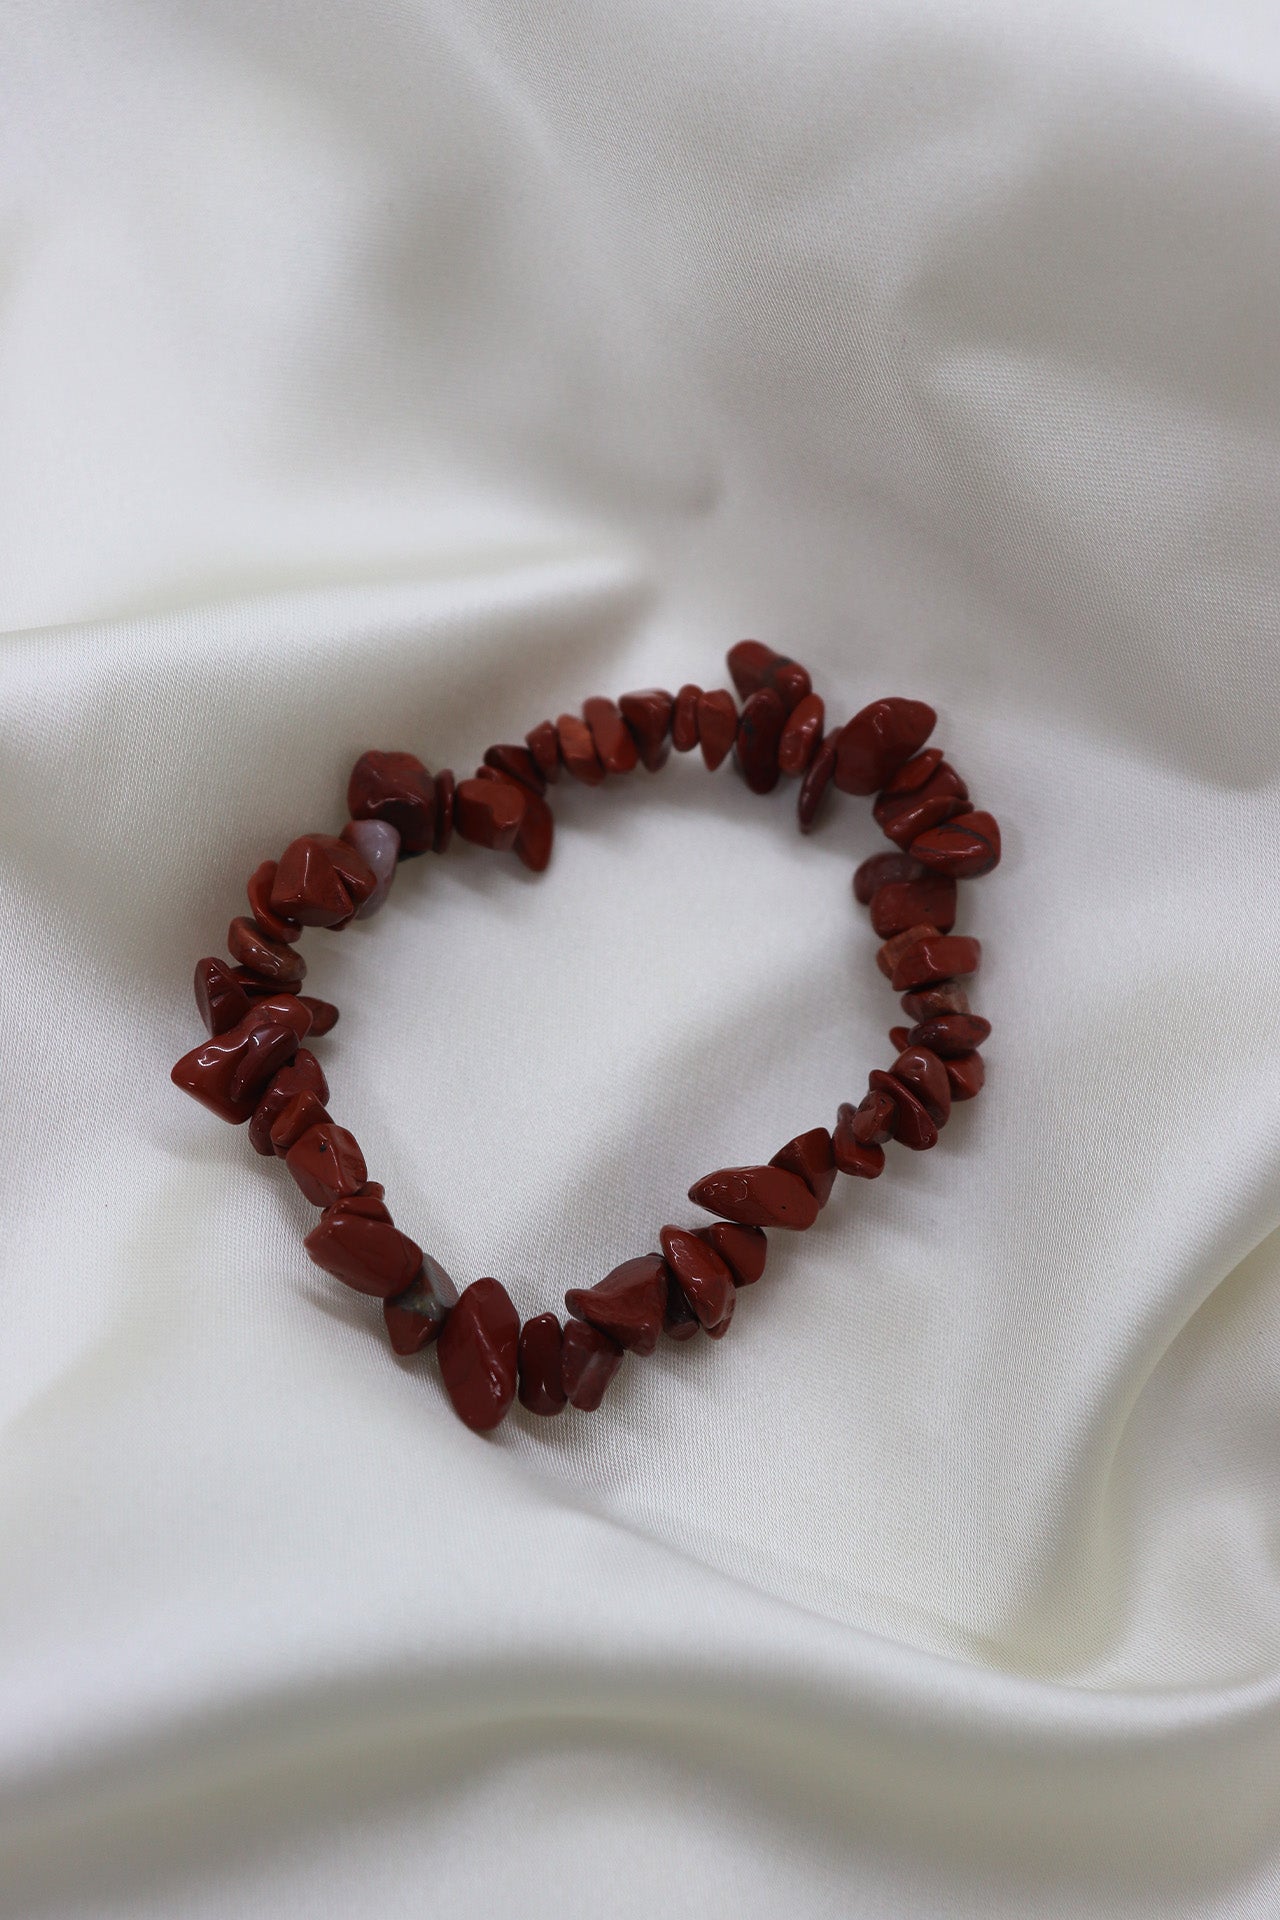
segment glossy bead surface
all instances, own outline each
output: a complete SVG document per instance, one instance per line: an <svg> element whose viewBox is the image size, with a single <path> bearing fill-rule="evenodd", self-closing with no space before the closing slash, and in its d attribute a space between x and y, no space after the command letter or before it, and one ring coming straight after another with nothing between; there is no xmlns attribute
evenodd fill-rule
<svg viewBox="0 0 1280 1920"><path fill-rule="evenodd" d="M642 1355L651 1354L656 1347L663 1324L668 1289L667 1268L659 1254L647 1254L622 1262L591 1289L570 1289L564 1297L568 1312L605 1332L622 1347Z"/></svg>
<svg viewBox="0 0 1280 1920"><path fill-rule="evenodd" d="M765 794L773 790L780 776L778 754L786 713L781 697L770 688L762 688L748 697L740 714L735 746L737 764L748 787L754 793Z"/></svg>
<svg viewBox="0 0 1280 1920"><path fill-rule="evenodd" d="M961 878L977 877L992 870L999 862L1001 850L999 827L993 816L984 811L971 811L955 815L943 823L930 828L911 842L910 852L930 868Z"/></svg>
<svg viewBox="0 0 1280 1920"><path fill-rule="evenodd" d="M726 1310L720 1320L713 1326L708 1326L704 1330L708 1338L715 1340L723 1338L729 1329L735 1312L737 1295L736 1290L730 1294Z"/></svg>
<svg viewBox="0 0 1280 1920"><path fill-rule="evenodd" d="M936 722L935 711L923 702L893 697L875 701L858 712L844 727L838 741L834 777L837 788L852 795L868 795L879 792L898 770L920 750Z"/></svg>
<svg viewBox="0 0 1280 1920"><path fill-rule="evenodd" d="M787 714L792 711L811 693L811 681L808 671L798 662L753 639L746 639L731 648L726 658L734 685L744 703L755 692L766 689L777 692Z"/></svg>
<svg viewBox="0 0 1280 1920"><path fill-rule="evenodd" d="M921 879L889 882L877 888L870 902L870 916L873 929L883 940L918 924L930 924L944 933L954 926L957 913L957 886L952 876L926 873Z"/></svg>
<svg viewBox="0 0 1280 1920"><path fill-rule="evenodd" d="M819 1211L817 1200L803 1180L785 1169L769 1166L744 1166L717 1170L697 1181L689 1191L689 1199L706 1210L744 1225L802 1230L812 1225Z"/></svg>
<svg viewBox="0 0 1280 1920"><path fill-rule="evenodd" d="M603 782L605 773L596 750L592 734L586 722L577 716L565 714L558 718L557 729L561 758L566 769L573 778L582 784L595 787Z"/></svg>
<svg viewBox="0 0 1280 1920"><path fill-rule="evenodd" d="M491 1431L503 1420L515 1397L518 1375L519 1316L505 1289L495 1278L481 1278L466 1287L448 1315L437 1344L441 1376L457 1415L475 1432Z"/></svg>
<svg viewBox="0 0 1280 1920"><path fill-rule="evenodd" d="M383 1300L405 1293L416 1279L424 1263L421 1249L389 1221L377 1220L339 1203L324 1210L318 1223L305 1238L304 1245L310 1258L327 1273L358 1291Z"/></svg>
<svg viewBox="0 0 1280 1920"><path fill-rule="evenodd" d="M544 1417L554 1416L564 1409L567 1399L563 1383L562 1364L563 1337L559 1320L554 1313L543 1313L526 1322L520 1332L518 1347L518 1393L521 1404L529 1411Z"/></svg>
<svg viewBox="0 0 1280 1920"><path fill-rule="evenodd" d="M877 890L887 885L920 879L929 871L904 852L881 852L866 858L855 871L852 884L855 899L862 905L868 906Z"/></svg>
<svg viewBox="0 0 1280 1920"><path fill-rule="evenodd" d="M454 822L454 798L456 790L456 779L451 769L445 769L436 775L434 783L435 815L432 848L436 854L445 854L451 842Z"/></svg>
<svg viewBox="0 0 1280 1920"><path fill-rule="evenodd" d="M966 1054L980 1047L991 1034L990 1023L980 1016L964 1013L951 1013L924 1020L910 1031L910 1045L928 1048L941 1058L956 1057Z"/></svg>
<svg viewBox="0 0 1280 1920"><path fill-rule="evenodd" d="M693 683L686 683L677 691L672 716L671 739L673 747L679 752L689 752L698 744L698 726L697 713L699 701L702 697L702 689Z"/></svg>
<svg viewBox="0 0 1280 1920"><path fill-rule="evenodd" d="M236 1025L210 1038L175 1062L170 1076L174 1084L233 1125L248 1121L266 1084L282 1063L280 1055L289 1048L278 1036L284 1032L292 1036L293 1052L309 1026L309 1016L292 995L271 995L254 1002ZM272 1037L262 1042L253 1037L263 1031Z"/></svg>
<svg viewBox="0 0 1280 1920"><path fill-rule="evenodd" d="M283 1158L294 1143L313 1126L331 1123L332 1117L314 1089L305 1088L298 1091L281 1109L273 1121L270 1131L271 1148L274 1155Z"/></svg>
<svg viewBox="0 0 1280 1920"><path fill-rule="evenodd" d="M805 1182L820 1208L826 1205L834 1185L836 1174L831 1135L825 1127L809 1130L787 1143L771 1158L770 1165L795 1173Z"/></svg>
<svg viewBox="0 0 1280 1920"><path fill-rule="evenodd" d="M554 840L554 819L550 808L545 799L531 793L527 797L525 808L515 840L514 849L521 862L532 872L539 873L546 869L551 859Z"/></svg>
<svg viewBox="0 0 1280 1920"><path fill-rule="evenodd" d="M976 1051L970 1054L944 1059L944 1065L954 1102L974 1098L985 1084L985 1067L982 1055Z"/></svg>
<svg viewBox="0 0 1280 1920"><path fill-rule="evenodd" d="M894 798L918 791L925 786L942 763L944 757L942 749L934 747L925 750L906 762L887 782L881 792L880 799Z"/></svg>
<svg viewBox="0 0 1280 1920"><path fill-rule="evenodd" d="M289 944L300 936L302 929L297 921L280 915L271 908L270 897L277 870L277 862L266 860L255 869L246 886L246 892L252 916L267 937L283 944Z"/></svg>
<svg viewBox="0 0 1280 1920"><path fill-rule="evenodd" d="M898 795L881 794L873 809L873 817L887 837L905 849L923 832L965 810L969 803L966 789L955 770L943 762L927 782L916 791Z"/></svg>
<svg viewBox="0 0 1280 1920"><path fill-rule="evenodd" d="M227 1031L238 1024L249 1011L250 1001L241 984L222 960L210 955L197 962L194 977L194 991L197 1008L209 1035L216 1035Z"/></svg>
<svg viewBox="0 0 1280 1920"><path fill-rule="evenodd" d="M801 699L788 716L779 742L778 757L780 771L785 775L793 777L803 774L821 745L826 708L820 695L810 693Z"/></svg>
<svg viewBox="0 0 1280 1920"><path fill-rule="evenodd" d="M593 1411L598 1407L621 1362L623 1350L609 1336L582 1320L572 1319L565 1324L562 1346L562 1383L569 1403L579 1411Z"/></svg>
<svg viewBox="0 0 1280 1920"><path fill-rule="evenodd" d="M966 976L977 972L981 962L981 942L970 936L936 934L926 936L916 941L895 959L891 980L894 989L902 994L956 976Z"/></svg>
<svg viewBox="0 0 1280 1920"><path fill-rule="evenodd" d="M915 1023L951 1013L968 1014L971 1008L966 991L955 980L948 980L903 996L901 1002L903 1010Z"/></svg>
<svg viewBox="0 0 1280 1920"><path fill-rule="evenodd" d="M854 1110L849 1126L849 1131L854 1139L863 1145L882 1145L892 1138L895 1112L893 1103L886 1093L870 1090Z"/></svg>
<svg viewBox="0 0 1280 1920"><path fill-rule="evenodd" d="M237 1102L246 1096L256 1101L270 1079L278 1069L289 1062L297 1051L298 1037L290 1027L280 1024L259 1025L250 1034L228 1084L229 1098Z"/></svg>
<svg viewBox="0 0 1280 1920"><path fill-rule="evenodd" d="M717 1221L709 1226L696 1229L696 1235L713 1249L728 1268L736 1288L756 1283L764 1273L767 1255L767 1237L761 1229L727 1221Z"/></svg>
<svg viewBox="0 0 1280 1920"><path fill-rule="evenodd" d="M937 1144L938 1134L936 1125L915 1093L888 1073L876 1069L869 1074L872 1090L885 1092L893 1103L894 1111L892 1138L914 1151L928 1150Z"/></svg>
<svg viewBox="0 0 1280 1920"><path fill-rule="evenodd" d="M528 747L510 744L498 744L489 747L483 756L485 765L505 775L532 793L540 796L545 793L547 780L538 762Z"/></svg>
<svg viewBox="0 0 1280 1920"><path fill-rule="evenodd" d="M922 940L932 937L940 937L939 930L930 923L923 923L904 930L883 943L876 953L876 964L885 977L891 979L900 958Z"/></svg>
<svg viewBox="0 0 1280 1920"><path fill-rule="evenodd" d="M669 733L674 707L674 697L663 689L649 688L622 695L619 700L619 708L635 740L642 764L651 772L657 771L665 764L669 749Z"/></svg>
<svg viewBox="0 0 1280 1920"><path fill-rule="evenodd" d="M842 1103L838 1110L836 1125L832 1133L834 1163L840 1172L854 1177L875 1178L883 1171L885 1160L883 1146L876 1144L865 1144L858 1138L854 1129L858 1111L851 1103Z"/></svg>
<svg viewBox="0 0 1280 1920"><path fill-rule="evenodd" d="M514 782L500 778L489 780L477 777L458 782L454 798L454 826L459 835L471 843L496 851L504 851L513 846L526 808L527 794Z"/></svg>
<svg viewBox="0 0 1280 1920"><path fill-rule="evenodd" d="M306 926L343 928L376 886L375 876L355 849L336 836L309 833L293 841L281 857L273 884L270 903L273 910Z"/></svg>
<svg viewBox="0 0 1280 1920"><path fill-rule="evenodd" d="M738 710L732 695L725 688L702 694L697 704L696 715L699 745L708 770L714 771L721 765L734 745L738 724Z"/></svg>
<svg viewBox="0 0 1280 1920"><path fill-rule="evenodd" d="M307 995L300 995L299 1000L310 1015L312 1023L309 1032L309 1037L318 1038L332 1030L339 1018L339 1010L332 1003Z"/></svg>
<svg viewBox="0 0 1280 1920"><path fill-rule="evenodd" d="M340 837L358 852L375 876L375 888L358 908L354 917L359 920L367 919L379 911L387 899L400 855L400 837L394 826L385 819L356 819L348 822Z"/></svg>
<svg viewBox="0 0 1280 1920"><path fill-rule="evenodd" d="M896 1052L902 1052L909 1044L909 1029L904 1026L894 1026L889 1029L888 1037Z"/></svg>
<svg viewBox="0 0 1280 1920"><path fill-rule="evenodd" d="M275 1074L260 1096L249 1122L248 1136L255 1151L264 1156L273 1155L275 1150L271 1138L271 1130L276 1121L298 1094L312 1092L323 1106L329 1096L328 1085L319 1062L307 1048L299 1047L291 1062Z"/></svg>
<svg viewBox="0 0 1280 1920"><path fill-rule="evenodd" d="M814 830L823 800L831 784L834 771L838 734L833 732L826 736L811 761L802 781L797 798L797 819L799 830L803 835Z"/></svg>
<svg viewBox="0 0 1280 1920"><path fill-rule="evenodd" d="M303 1194L314 1205L323 1208L359 1191L366 1183L367 1171L362 1153L354 1137L348 1130L331 1122L314 1127L300 1137L285 1155L285 1163Z"/></svg>
<svg viewBox="0 0 1280 1920"><path fill-rule="evenodd" d="M891 1071L893 1078L909 1088L923 1106L936 1127L941 1128L948 1120L951 1104L950 1088L943 1061L926 1047L912 1046L902 1050L894 1061Z"/></svg>
<svg viewBox="0 0 1280 1920"><path fill-rule="evenodd" d="M419 1352L437 1338L458 1298L458 1292L450 1276L431 1256L424 1256L418 1273L404 1292L383 1300L384 1319L390 1343L395 1353L406 1356Z"/></svg>
<svg viewBox="0 0 1280 1920"><path fill-rule="evenodd" d="M732 1274L717 1252L691 1231L667 1225L659 1235L661 1248L674 1285L678 1286L703 1328L717 1325L729 1311L734 1289Z"/></svg>
<svg viewBox="0 0 1280 1920"><path fill-rule="evenodd" d="M270 941L252 919L239 915L231 921L228 929L227 944L232 957L239 965L252 969L261 979L268 980L277 988L291 988L300 984L306 973L306 963L302 956L291 946Z"/></svg>
<svg viewBox="0 0 1280 1920"><path fill-rule="evenodd" d="M590 731L598 759L606 774L621 775L633 771L638 763L638 752L635 741L617 705L610 699L596 696L584 701L583 718Z"/></svg>
<svg viewBox="0 0 1280 1920"><path fill-rule="evenodd" d="M667 1302L664 1318L664 1331L669 1338L680 1342L695 1338L702 1324L673 1276L670 1276L667 1292Z"/></svg>
<svg viewBox="0 0 1280 1920"><path fill-rule="evenodd" d="M544 720L525 734L526 746L544 782L549 784L558 781L561 767L558 737L554 725L548 720Z"/></svg>
<svg viewBox="0 0 1280 1920"><path fill-rule="evenodd" d="M435 837L436 785L425 765L411 753L395 751L368 751L355 764L348 784L347 809L353 820L379 819L393 826L399 836L401 857L410 858L430 850Z"/></svg>

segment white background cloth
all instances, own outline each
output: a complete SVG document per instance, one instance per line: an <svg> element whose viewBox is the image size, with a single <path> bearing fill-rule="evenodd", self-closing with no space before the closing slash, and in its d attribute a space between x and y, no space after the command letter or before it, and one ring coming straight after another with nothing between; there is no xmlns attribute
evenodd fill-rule
<svg viewBox="0 0 1280 1920"><path fill-rule="evenodd" d="M0 1617L0 1911L13 1920L438 1915L1273 1916L1280 1908L1280 1051L1276 1039L1280 442L1280 35L1272 5L904 0L382 0L11 0L0 26L0 601L4 1181ZM728 1338L627 1362L602 1412L469 1434L425 1365L393 1360L374 1306L326 1282L299 1245L313 1215L283 1171L169 1085L168 1066L200 1036L188 982L243 902L243 877L301 830L339 828L348 766L369 745L459 767L594 692L724 678L723 650L749 632L804 658L837 717L887 691L923 697L1007 851L962 907L987 952L974 1003L994 1021L988 1088L926 1153L841 1190L812 1233L779 1237ZM312 987L343 1010L317 1051L398 1219L461 1280L495 1273L529 1314L651 1244L701 1172L766 1155L861 1092L897 1012L847 876L879 840L866 803L844 801L802 842L789 787L766 801L686 760L599 793L557 790L557 855L543 879L473 848L406 866L380 919L304 942Z"/></svg>

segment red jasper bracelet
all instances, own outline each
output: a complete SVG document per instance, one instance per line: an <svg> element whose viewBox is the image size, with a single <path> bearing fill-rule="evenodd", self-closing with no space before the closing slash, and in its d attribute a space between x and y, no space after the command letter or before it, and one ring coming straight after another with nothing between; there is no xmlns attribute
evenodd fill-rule
<svg viewBox="0 0 1280 1920"><path fill-rule="evenodd" d="M805 668L750 639L727 655L741 707L728 690L647 691L585 702L581 715L540 722L520 744L491 746L472 779L431 773L408 752L366 752L353 768L342 835L307 834L255 870L246 887L251 914L232 920L227 941L234 967L213 956L196 964L195 997L211 1038L176 1062L172 1081L228 1121L244 1123L258 1153L279 1156L321 1217L304 1242L315 1263L355 1290L381 1299L392 1348L409 1356L436 1342L442 1378L458 1415L477 1432L497 1427L516 1398L536 1415L597 1408L625 1352L652 1354L662 1332L676 1340L727 1332L739 1290L762 1277L769 1228L807 1229L830 1197L837 1173L872 1179L883 1170L889 1140L918 1151L934 1146L954 1100L970 1100L984 1084L980 1046L991 1031L958 982L979 969L979 941L956 933L957 880L988 873L1000 859L999 830L937 748L925 748L937 716L926 703L893 697L876 701L831 732ZM766 1164L721 1169L694 1182L688 1198L718 1218L706 1228L662 1227L660 1249L622 1262L595 1286L566 1293L567 1320L545 1312L525 1322L496 1278L478 1278L458 1294L445 1270L396 1227L353 1135L330 1118L324 1070L302 1042L327 1033L339 1017L334 1006L299 992L306 966L295 945L304 927L339 929L383 906L400 860L447 849L453 832L483 847L513 850L535 872L548 866L554 831L546 789L562 772L588 785L664 763L670 746L684 753L698 746L711 770L731 753L750 791L768 794L783 774L798 778L799 830L811 832L827 789L877 797L872 814L895 848L859 865L852 886L882 942L877 958L912 1024L892 1028L893 1066L872 1071L862 1102L840 1105L833 1130L819 1126L786 1143Z"/></svg>

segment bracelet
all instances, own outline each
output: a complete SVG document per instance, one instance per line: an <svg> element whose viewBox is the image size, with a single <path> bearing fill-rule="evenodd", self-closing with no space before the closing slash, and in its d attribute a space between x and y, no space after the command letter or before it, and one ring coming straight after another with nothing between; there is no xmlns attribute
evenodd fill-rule
<svg viewBox="0 0 1280 1920"><path fill-rule="evenodd" d="M957 880L988 873L1000 860L999 829L937 747L925 748L937 718L927 703L895 697L872 702L841 727L824 732L824 705L803 665L747 639L726 656L736 693L689 686L586 700L581 713L537 724L519 745L493 745L470 780L430 771L409 752L365 752L352 771L342 835L303 834L247 881L250 915L232 919L227 944L234 966L209 956L196 964L195 997L210 1037L175 1063L171 1080L225 1120L244 1124L258 1153L280 1157L321 1218L303 1242L313 1262L353 1289L380 1299L392 1349L408 1357L435 1343L444 1385L459 1417L477 1432L497 1427L515 1400L539 1416L597 1408L625 1353L652 1354L662 1333L675 1340L727 1332L738 1292L764 1273L768 1228L808 1229L830 1197L837 1174L877 1178L890 1140L917 1151L933 1147L955 1101L972 1099L985 1083L980 1047L991 1031L959 983L980 967L980 942L956 932ZM882 943L876 959L913 1024L892 1027L893 1066L871 1071L864 1098L839 1105L834 1128L817 1127L786 1143L766 1164L723 1168L696 1180L687 1197L717 1219L704 1228L662 1227L657 1250L624 1261L595 1286L566 1292L567 1319L545 1312L524 1322L498 1279L478 1278L459 1292L444 1269L396 1227L353 1135L330 1118L325 1072L304 1042L331 1030L338 1009L299 991L307 968L295 945L304 927L339 929L382 908L400 860L447 849L453 833L484 848L513 850L531 871L544 871L552 854L553 822L546 791L562 772L590 787L698 746L712 771L730 755L751 792L768 794L783 775L799 778L798 828L811 832L828 789L876 798L872 814L895 849L862 861L852 885Z"/></svg>

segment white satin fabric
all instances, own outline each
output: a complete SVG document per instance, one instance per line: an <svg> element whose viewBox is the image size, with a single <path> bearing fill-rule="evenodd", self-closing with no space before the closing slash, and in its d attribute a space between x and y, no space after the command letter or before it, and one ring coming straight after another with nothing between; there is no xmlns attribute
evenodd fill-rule
<svg viewBox="0 0 1280 1920"><path fill-rule="evenodd" d="M1271 1916L1280 1910L1280 1055L1276 1035L1280 446L1280 32L1272 6L677 0L40 1L4 17L0 449L4 1072L0 1909L8 1920L361 1916ZM987 954L974 1003L995 1022L986 1094L877 1183L847 1183L810 1234L781 1236L727 1339L628 1362L602 1412L471 1435L446 1406L433 1363L396 1364L372 1306L325 1281L300 1249L311 1212L285 1174L169 1085L168 1066L200 1036L189 976L243 906L243 877L303 829L338 830L349 763L371 744L459 767L593 692L724 678L724 648L751 632L803 657L836 715L887 691L927 697L973 793L1002 820L1006 858L962 909ZM343 1009L318 1051L398 1219L461 1280L495 1273L530 1313L651 1244L697 1174L769 1152L861 1091L897 1014L847 878L878 838L865 803L843 801L801 841L790 788L765 801L686 760L597 793L557 790L558 848L543 879L474 848L404 867L380 919L305 942L311 986Z"/></svg>

